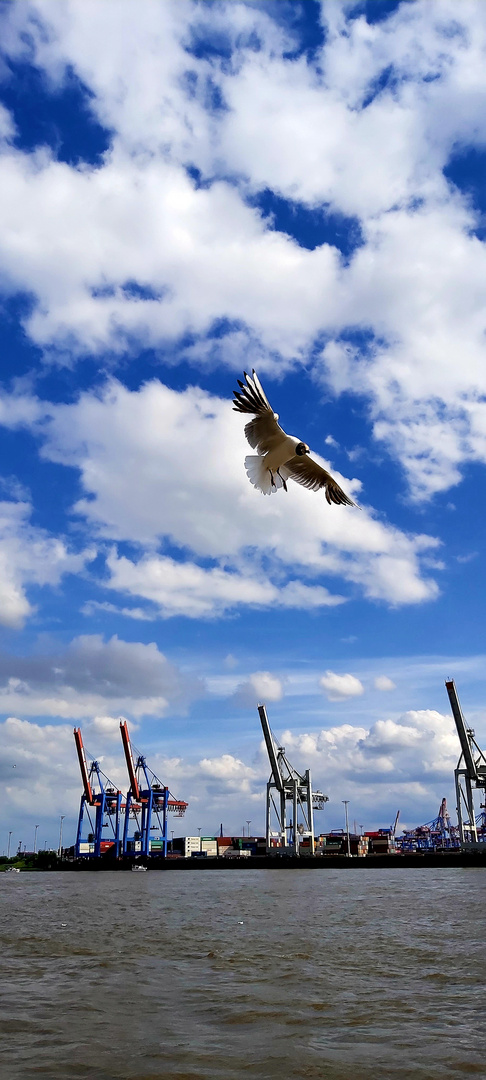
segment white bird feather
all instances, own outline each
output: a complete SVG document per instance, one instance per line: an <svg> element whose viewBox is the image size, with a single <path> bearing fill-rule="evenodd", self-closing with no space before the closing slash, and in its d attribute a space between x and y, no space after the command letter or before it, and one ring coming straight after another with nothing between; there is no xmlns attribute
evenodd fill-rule
<svg viewBox="0 0 486 1080"><path fill-rule="evenodd" d="M245 460L245 466L249 480L256 488L265 494L270 494L282 487L287 491L287 478L313 490L324 488L326 501L330 504L357 506L354 502L347 496L333 477L311 457L308 445L295 437L287 435L278 422L279 416L272 409L254 369L251 376L244 372L245 383L238 380L240 390L234 392L234 411L255 416L245 427L245 435L251 447L257 450L257 455L248 455Z"/></svg>

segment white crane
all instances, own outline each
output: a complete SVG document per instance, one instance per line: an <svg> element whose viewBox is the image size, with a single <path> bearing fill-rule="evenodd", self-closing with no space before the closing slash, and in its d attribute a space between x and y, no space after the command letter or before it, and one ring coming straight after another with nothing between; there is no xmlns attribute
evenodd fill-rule
<svg viewBox="0 0 486 1080"><path fill-rule="evenodd" d="M467 844L478 844L478 839L474 806L473 787L483 789L486 793L486 757L476 742L474 730L467 728L453 679L445 682L461 747L461 754L454 774L456 791L458 822L461 847Z"/></svg>
<svg viewBox="0 0 486 1080"><path fill-rule="evenodd" d="M267 786L266 813L266 842L267 852L274 852L276 847L279 852L298 855L301 840L308 837L310 854L314 854L314 834L313 809L322 809L329 797L320 792L312 790L310 769L302 777L290 763L286 756L284 747L278 746L269 726L265 705L261 704L258 709L271 770L271 774ZM287 805L290 801L292 808L292 819L287 824Z"/></svg>

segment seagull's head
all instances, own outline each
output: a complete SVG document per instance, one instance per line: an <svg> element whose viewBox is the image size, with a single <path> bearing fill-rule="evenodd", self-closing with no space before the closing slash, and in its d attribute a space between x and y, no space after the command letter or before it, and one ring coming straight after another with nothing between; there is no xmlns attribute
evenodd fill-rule
<svg viewBox="0 0 486 1080"><path fill-rule="evenodd" d="M310 449L308 445L300 441L295 448L295 453L299 456L303 456L306 454L310 453Z"/></svg>

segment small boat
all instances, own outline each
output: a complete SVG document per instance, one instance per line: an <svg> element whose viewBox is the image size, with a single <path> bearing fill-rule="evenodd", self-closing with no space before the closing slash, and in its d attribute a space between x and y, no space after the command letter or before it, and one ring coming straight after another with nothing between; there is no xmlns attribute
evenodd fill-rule
<svg viewBox="0 0 486 1080"><path fill-rule="evenodd" d="M139 864L135 865L134 864L131 868L132 872L146 872L147 868L146 866Z"/></svg>
<svg viewBox="0 0 486 1080"><path fill-rule="evenodd" d="M5 871L5 873L16 873L16 874L20 873L20 869L12 866L13 867L7 867Z"/></svg>

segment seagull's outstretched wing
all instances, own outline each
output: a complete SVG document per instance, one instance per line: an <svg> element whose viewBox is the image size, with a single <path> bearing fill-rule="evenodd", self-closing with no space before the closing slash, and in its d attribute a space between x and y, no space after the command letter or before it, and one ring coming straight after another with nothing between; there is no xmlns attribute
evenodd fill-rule
<svg viewBox="0 0 486 1080"><path fill-rule="evenodd" d="M324 487L326 500L330 504L347 505L354 506L358 505L348 497L330 474L308 455L301 457L295 455L281 467L280 472L283 477L290 478L309 489L317 491Z"/></svg>
<svg viewBox="0 0 486 1080"><path fill-rule="evenodd" d="M286 438L286 434L278 423L278 414L274 413L270 405L254 369L251 376L244 372L245 383L237 380L241 391L234 391L234 398L233 409L238 412L254 414L255 418L245 426L245 435L251 447L257 450L259 454L265 454Z"/></svg>

